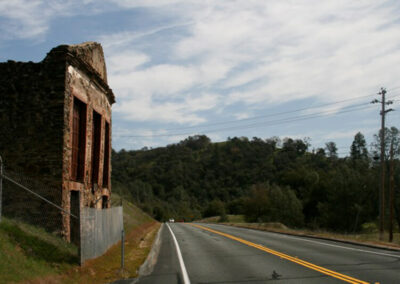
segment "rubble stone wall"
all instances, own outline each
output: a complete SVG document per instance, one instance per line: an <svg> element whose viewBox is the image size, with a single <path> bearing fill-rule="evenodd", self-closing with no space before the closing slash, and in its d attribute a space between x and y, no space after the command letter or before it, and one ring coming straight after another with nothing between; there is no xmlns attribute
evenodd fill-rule
<svg viewBox="0 0 400 284"><path fill-rule="evenodd" d="M62 199L61 187L62 183L62 165L64 111L65 81L65 65L62 60L37 63L30 62L26 63L10 61L0 64L0 154L3 159L6 174L17 177L26 177L24 185L56 204L61 205ZM18 187L8 183L4 185L3 198L3 204L8 204L10 216L26 216L26 222L34 221L39 223L34 225L42 225L47 229L55 231L61 231L62 218L61 212L47 203L43 203L29 193ZM53 222L45 224L36 218L37 212L46 212L46 217ZM35 186L34 181L39 182L45 186Z"/></svg>
<svg viewBox="0 0 400 284"><path fill-rule="evenodd" d="M0 153L6 166L5 171L9 170L21 171L26 175L37 179L53 188L58 189L57 196L53 201L62 206L64 210L69 211L70 207L71 190L80 191L80 207L85 206L102 208L102 196L111 197L111 106L114 102L114 96L107 84L107 78L103 52L100 44L91 42L78 45L61 45L51 50L43 61L38 63L9 61L4 63L0 63ZM84 177L83 182L71 181L72 129L72 118L74 97L87 104L85 158ZM101 115L101 130L99 168L98 181L92 181L92 150L93 110ZM105 148L105 123L109 124L109 148L108 184L103 184L103 176ZM60 227L66 239L70 241L70 217L66 214L61 215L59 211L60 221ZM110 207L108 202L104 207Z"/></svg>
<svg viewBox="0 0 400 284"><path fill-rule="evenodd" d="M64 103L65 67L62 62L28 63L9 61L0 65L0 153L7 169L19 171L23 171L25 175L40 177L41 180L54 186L59 186L62 173L62 158L64 111Z"/></svg>

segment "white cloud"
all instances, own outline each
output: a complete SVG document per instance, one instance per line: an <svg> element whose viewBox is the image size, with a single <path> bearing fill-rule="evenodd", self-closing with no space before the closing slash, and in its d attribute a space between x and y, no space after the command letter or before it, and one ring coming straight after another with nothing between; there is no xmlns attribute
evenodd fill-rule
<svg viewBox="0 0 400 284"><path fill-rule="evenodd" d="M109 56L107 62L107 67L112 72L109 72L111 75L122 74L133 71L137 68L146 63L151 59L146 54L133 51L123 51L125 52L114 54L113 56Z"/></svg>
<svg viewBox="0 0 400 284"><path fill-rule="evenodd" d="M235 116L238 120L246 119L250 117L249 113L243 112L239 113L236 113Z"/></svg>
<svg viewBox="0 0 400 284"><path fill-rule="evenodd" d="M15 37L20 38L33 38L43 34L48 29L47 20L49 17L48 13L46 9L40 13L39 12L43 7L43 2L38 0L17 0L13 1L0 1L0 16L8 19L3 25L1 29L3 36L11 38Z"/></svg>
<svg viewBox="0 0 400 284"><path fill-rule="evenodd" d="M0 39L27 39L42 40L45 36L50 27L53 20L58 18L79 15L85 16L104 12L104 11L112 9L110 5L105 5L110 1L100 1L96 2L92 0L70 0L66 1L58 0L14 0L10 1L6 0L2 0L0 3L0 19L3 18L3 22L0 28L2 35Z"/></svg>
<svg viewBox="0 0 400 284"><path fill-rule="evenodd" d="M196 23L190 31L192 35L178 43L175 53L184 58L200 58L205 59L218 55L231 64L231 71L224 85L226 87L239 87L249 83L257 83L239 91L234 90L226 103L242 102L251 104L288 101L308 97L316 97L328 101L348 97L350 91L364 92L382 84L394 83L395 77L382 71L388 63L400 61L399 45L400 33L398 27L387 25L396 18L394 11L381 5L387 1L372 2L368 1L355 2L341 1L329 2L311 1L301 4L285 1L270 1L261 6L249 1L237 1L234 6L227 2L220 1L203 17L199 16ZM390 66L397 71L390 74L397 74L400 67Z"/></svg>
<svg viewBox="0 0 400 284"><path fill-rule="evenodd" d="M193 68L184 66L165 64L161 64L140 70L135 70L132 72L117 73L112 69L110 68L111 75L110 76L110 83L114 87L112 88L128 90L130 98L137 98L138 96L159 97L174 97L182 95L179 93L193 86L196 81L197 74Z"/></svg>
<svg viewBox="0 0 400 284"><path fill-rule="evenodd" d="M136 1L128 0L111 0L109 1L116 4L119 6L126 8L150 7L152 8L169 6L171 5L178 4L182 4L186 2L193 2L195 1L183 0L167 0L169 1L161 0L134 0Z"/></svg>
<svg viewBox="0 0 400 284"><path fill-rule="evenodd" d="M207 94L202 94L204 95L196 96L186 95L186 97L173 102L165 102L159 103L156 101L152 101L150 97L139 97L133 100L129 99L120 104L118 104L114 107L114 111L122 114L127 120L131 119L137 121L142 121L157 120L165 123L172 122L181 124L186 123L193 125L205 122L206 118L199 116L196 112L209 110L214 108L218 103L218 96Z"/></svg>

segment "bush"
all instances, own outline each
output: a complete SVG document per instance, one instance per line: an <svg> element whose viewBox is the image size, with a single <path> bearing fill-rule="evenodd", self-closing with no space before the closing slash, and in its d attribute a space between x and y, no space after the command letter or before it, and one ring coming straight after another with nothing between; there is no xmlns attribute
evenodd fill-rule
<svg viewBox="0 0 400 284"><path fill-rule="evenodd" d="M378 232L378 228L376 224L377 223L370 222L369 223L365 223L361 225L361 229L363 233L374 233Z"/></svg>
<svg viewBox="0 0 400 284"><path fill-rule="evenodd" d="M218 222L228 222L228 220L229 220L227 215L225 211L225 209L221 214L218 220Z"/></svg>
<svg viewBox="0 0 400 284"><path fill-rule="evenodd" d="M203 215L205 217L222 216L220 215L226 214L225 207L224 203L222 201L215 199L214 200L210 202Z"/></svg>

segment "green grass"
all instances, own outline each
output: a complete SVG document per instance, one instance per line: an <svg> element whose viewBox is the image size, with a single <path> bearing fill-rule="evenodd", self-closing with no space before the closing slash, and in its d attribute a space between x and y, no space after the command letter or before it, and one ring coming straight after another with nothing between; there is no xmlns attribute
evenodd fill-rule
<svg viewBox="0 0 400 284"><path fill-rule="evenodd" d="M129 233L132 230L145 223L152 222L155 220L135 205L132 203L124 199L122 203L123 207L123 218L125 233ZM120 206L121 204L121 199L119 195L113 192L112 196L113 200L112 204L114 205L112 206Z"/></svg>
<svg viewBox="0 0 400 284"><path fill-rule="evenodd" d="M54 282L59 283L106 283L110 279L116 279L116 272L120 264L120 245L114 246L107 254L92 261L87 267L79 268L78 248L74 245L67 243L59 237L40 228L21 222L2 217L0 225L0 283L12 283L25 282L34 280L38 283ZM152 241L149 234L149 226L154 223L154 219L129 202L123 201L124 226L127 240L135 244L139 244L146 240ZM135 272L147 255L149 248L145 247L141 252L138 245L131 248L140 252L140 257L136 258L131 270ZM113 199L117 202L115 206L120 205L120 197L113 193ZM133 234L138 240L128 239ZM130 263L126 260L127 267ZM127 243L126 249L130 249Z"/></svg>
<svg viewBox="0 0 400 284"><path fill-rule="evenodd" d="M44 275L57 274L67 270L76 265L78 258L78 251L76 247L63 241L62 239L43 230L24 223L11 220L3 217L0 226L0 283L18 282Z"/></svg>

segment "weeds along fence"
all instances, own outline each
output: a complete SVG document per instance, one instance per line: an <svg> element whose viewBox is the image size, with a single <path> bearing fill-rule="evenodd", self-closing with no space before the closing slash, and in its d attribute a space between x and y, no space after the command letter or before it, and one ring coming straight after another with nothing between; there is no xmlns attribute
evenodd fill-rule
<svg viewBox="0 0 400 284"><path fill-rule="evenodd" d="M70 210L65 210L62 206L62 189L40 182L35 178L28 177L21 171L14 171L5 170L0 156L0 223L3 217L45 229L48 232L61 238L63 237L63 216L69 215L71 224L74 224L78 231L77 252L77 257L82 265L87 260L100 256L104 253L113 245L120 241L123 228L123 213L122 206L114 207L107 209L98 209L85 207L81 208L77 214L71 214Z"/></svg>

